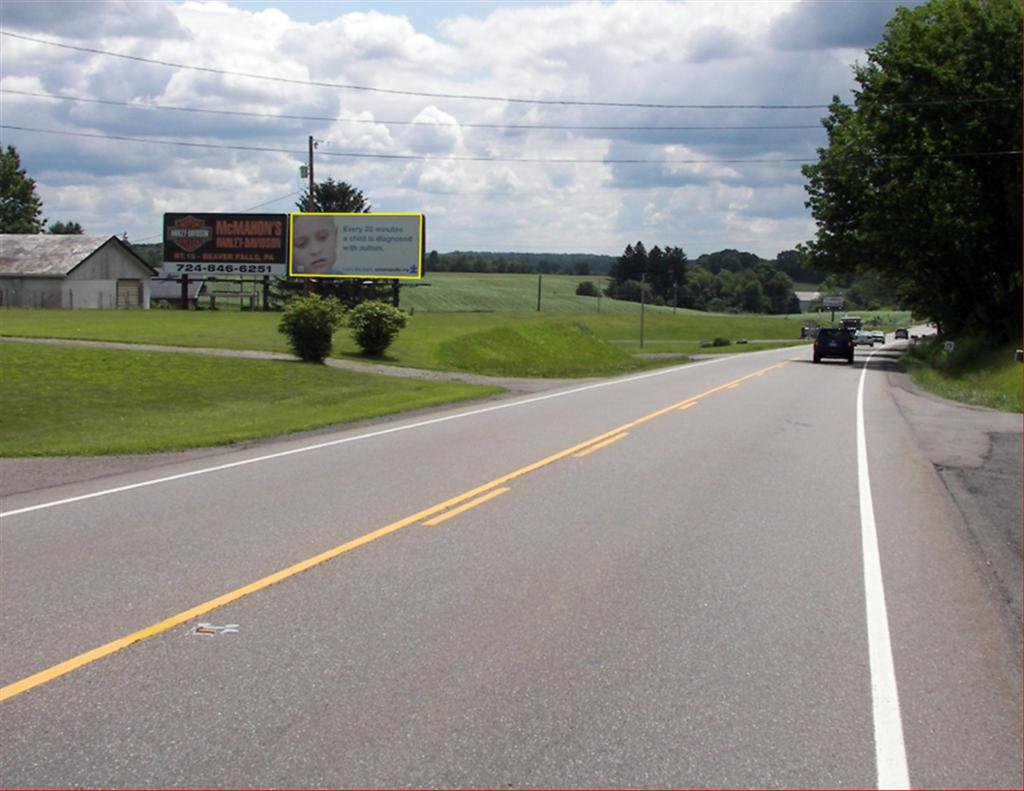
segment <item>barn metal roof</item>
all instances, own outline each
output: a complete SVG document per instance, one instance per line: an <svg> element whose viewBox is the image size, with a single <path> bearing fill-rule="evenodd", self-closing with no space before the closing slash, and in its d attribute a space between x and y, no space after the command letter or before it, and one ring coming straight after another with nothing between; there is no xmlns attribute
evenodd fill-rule
<svg viewBox="0 0 1024 791"><path fill-rule="evenodd" d="M131 247L114 236L106 237L69 234L1 234L0 239L0 277L64 277L105 244L112 242L122 248L142 266L156 274L155 270L140 257Z"/></svg>

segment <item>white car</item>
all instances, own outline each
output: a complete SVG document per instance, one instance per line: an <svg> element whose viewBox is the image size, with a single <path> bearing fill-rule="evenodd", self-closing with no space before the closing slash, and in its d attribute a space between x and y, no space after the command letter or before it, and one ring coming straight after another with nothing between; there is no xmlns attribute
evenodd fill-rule
<svg viewBox="0 0 1024 791"><path fill-rule="evenodd" d="M881 331L870 331L871 336L874 338L874 342L879 343L884 345L886 341L885 333Z"/></svg>
<svg viewBox="0 0 1024 791"><path fill-rule="evenodd" d="M859 330L853 335L853 342L855 346L868 345L872 347L876 341L871 331Z"/></svg>

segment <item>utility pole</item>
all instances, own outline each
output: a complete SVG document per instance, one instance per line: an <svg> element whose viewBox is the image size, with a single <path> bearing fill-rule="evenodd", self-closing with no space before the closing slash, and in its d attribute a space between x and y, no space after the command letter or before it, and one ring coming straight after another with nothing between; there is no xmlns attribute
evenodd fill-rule
<svg viewBox="0 0 1024 791"><path fill-rule="evenodd" d="M316 145L313 137L311 134L308 138L308 189L307 212L315 212L314 191L314 150Z"/></svg>
<svg viewBox="0 0 1024 791"><path fill-rule="evenodd" d="M642 350L644 347L644 332L645 326L644 322L645 316L645 273L642 273L641 278L641 302L640 325L640 346Z"/></svg>
<svg viewBox="0 0 1024 791"><path fill-rule="evenodd" d="M308 138L308 189L307 204L306 208L307 212L315 212L314 190L315 186L314 175L314 150L316 145L313 137L311 134ZM304 278L304 294L307 296L315 291L313 279L308 278Z"/></svg>
<svg viewBox="0 0 1024 791"><path fill-rule="evenodd" d="M542 286L542 274L538 274L538 282L537 305L537 312L541 312Z"/></svg>

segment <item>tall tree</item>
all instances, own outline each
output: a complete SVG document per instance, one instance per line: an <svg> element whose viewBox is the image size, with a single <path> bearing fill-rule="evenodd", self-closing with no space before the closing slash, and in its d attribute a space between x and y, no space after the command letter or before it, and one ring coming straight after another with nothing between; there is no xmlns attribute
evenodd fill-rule
<svg viewBox="0 0 1024 791"><path fill-rule="evenodd" d="M684 293L687 276L687 258L682 248L670 246L661 251L661 255L656 264L653 249L650 255L651 264L649 277L655 294L661 297L666 304L677 304L678 295Z"/></svg>
<svg viewBox="0 0 1024 791"><path fill-rule="evenodd" d="M894 285L901 301L949 334L978 331L1004 338L1019 337L1021 322L1021 160L1022 16L1020 0L931 0L915 8L898 8L881 42L868 52L868 63L854 70L859 87L853 107L834 99L824 123L829 147L819 150L819 162L804 167L810 208L819 228L811 249L813 266L841 272L866 271Z"/></svg>
<svg viewBox="0 0 1024 791"><path fill-rule="evenodd" d="M715 253L701 255L695 262L696 266L701 266L715 274L723 270L736 273L752 267L761 262L760 258L754 254L733 249L726 249Z"/></svg>
<svg viewBox="0 0 1024 791"><path fill-rule="evenodd" d="M767 277L761 280L768 312L772 314L783 314L793 312L799 312L799 299L795 296L793 282L789 275L774 269ZM795 310L791 309L795 306Z"/></svg>
<svg viewBox="0 0 1024 791"><path fill-rule="evenodd" d="M313 189L313 212L342 212L361 213L370 212L372 208L362 191L345 182L337 182L329 177L326 181L315 183ZM309 189L303 191L297 205L300 211L309 211Z"/></svg>
<svg viewBox="0 0 1024 791"><path fill-rule="evenodd" d="M14 146L7 146L6 151L0 152L0 233L21 234L36 234L41 232L46 220L41 218L42 212L42 202L35 190L35 181L27 176L26 172L21 166L20 158Z"/></svg>
<svg viewBox="0 0 1024 791"><path fill-rule="evenodd" d="M776 266L778 270L786 274L794 281L804 283L821 283L828 274L807 268L810 261L810 256L805 246L799 244L796 249L779 252L776 258Z"/></svg>
<svg viewBox="0 0 1024 791"><path fill-rule="evenodd" d="M391 301L398 306L398 282L368 281L353 279L319 278L316 282L316 292L323 296L333 296L349 309L367 300ZM313 186L313 211L329 213L366 213L371 211L371 205L361 191L345 182L337 182L330 178ZM293 296L305 292L305 284L298 278L277 278L272 290L274 303L281 305ZM304 190L296 204L299 211L309 211L309 190Z"/></svg>
<svg viewBox="0 0 1024 791"><path fill-rule="evenodd" d="M606 293L613 298L640 301L642 293L643 299L661 304L671 304L678 297L682 303L687 275L687 257L680 247L667 247L663 249L656 245L648 252L642 242L638 241L635 246L628 244L622 255L614 262L609 271L610 284ZM641 289L641 283L645 283L645 287Z"/></svg>
<svg viewBox="0 0 1024 791"><path fill-rule="evenodd" d="M610 269L609 276L616 284L622 284L631 280L640 281L642 274L646 272L648 260L648 254L642 242L638 241L635 247L631 245L627 245L622 255L617 259Z"/></svg>

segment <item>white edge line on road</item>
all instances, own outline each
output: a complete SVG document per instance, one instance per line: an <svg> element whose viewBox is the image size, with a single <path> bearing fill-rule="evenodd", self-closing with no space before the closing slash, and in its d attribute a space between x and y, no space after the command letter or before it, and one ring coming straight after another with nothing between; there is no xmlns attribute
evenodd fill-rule
<svg viewBox="0 0 1024 791"><path fill-rule="evenodd" d="M856 429L860 515L868 644L869 653L876 762L878 789L909 789L910 785L898 692L893 660L868 465L864 413L864 391L868 366L875 352L871 352L863 366L857 394L857 425Z"/></svg>
<svg viewBox="0 0 1024 791"><path fill-rule="evenodd" d="M733 359L733 355L653 371L627 377L612 379L574 388L508 402L408 424L264 455L169 476L151 479L127 485L11 510L0 512L0 518L6 518L41 510L125 492L248 465L396 433L501 410L523 406L551 399L563 397L591 390L618 385L692 369ZM782 350L774 349L744 354L744 359Z"/></svg>

